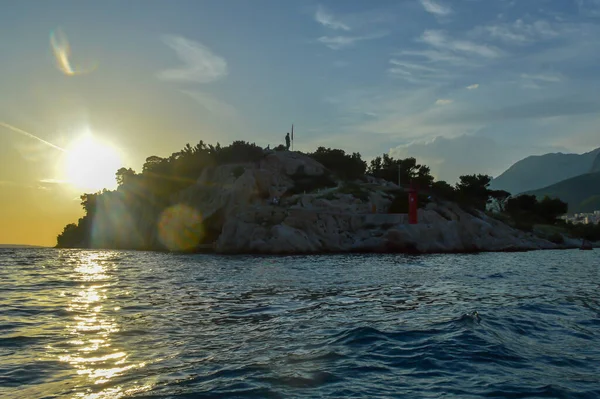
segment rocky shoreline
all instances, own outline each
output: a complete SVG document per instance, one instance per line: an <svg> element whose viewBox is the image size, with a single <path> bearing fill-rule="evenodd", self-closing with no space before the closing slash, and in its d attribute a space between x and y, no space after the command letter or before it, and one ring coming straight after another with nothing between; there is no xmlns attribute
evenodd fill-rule
<svg viewBox="0 0 600 399"><path fill-rule="evenodd" d="M301 153L282 151L269 153L257 163L231 164L207 168L193 185L171 196L170 205L165 209L155 209L145 204L153 201L138 202L135 209L123 209L123 217L115 217L116 211L130 193L120 189L108 198L113 203L104 203L94 218L94 233L92 242L85 247L151 250L165 250L173 252L213 252L219 254L269 254L276 255L299 254L368 253L457 253L525 251L545 249L579 248L580 241L563 237L563 243L557 244L534 234L517 230L482 212L464 209L456 204L434 198L418 211L418 224L410 225L406 214L388 213L392 200L403 191L393 183L369 177L353 182L336 181L324 187L318 183L328 177L328 172L320 163ZM311 190L311 184L319 187Z"/></svg>

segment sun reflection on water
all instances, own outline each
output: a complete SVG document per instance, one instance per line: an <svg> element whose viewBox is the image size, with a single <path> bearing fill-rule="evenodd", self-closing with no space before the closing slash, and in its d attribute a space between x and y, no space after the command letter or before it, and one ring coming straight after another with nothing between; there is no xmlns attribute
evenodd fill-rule
<svg viewBox="0 0 600 399"><path fill-rule="evenodd" d="M66 329L70 337L68 350L58 357L60 361L70 364L84 380L77 385L81 387L98 386L98 389L86 388L86 392L78 392L75 397L92 398L117 398L137 392L148 390L149 386L128 387L116 386L115 378L122 375L129 370L144 367L145 362L135 363L128 360L130 354L127 350L116 345L112 335L120 330L116 317L120 308L110 301L109 290L117 281L116 267L110 258L110 253L80 252L72 275L75 280L83 283L77 289L67 307L67 311L73 313L71 322L67 324Z"/></svg>

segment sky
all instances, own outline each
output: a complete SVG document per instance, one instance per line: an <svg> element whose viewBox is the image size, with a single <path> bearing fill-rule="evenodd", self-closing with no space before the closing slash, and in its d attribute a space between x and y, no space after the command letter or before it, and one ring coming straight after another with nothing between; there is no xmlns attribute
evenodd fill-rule
<svg viewBox="0 0 600 399"><path fill-rule="evenodd" d="M585 152L599 147L600 75L600 0L348 0L326 1L232 0L142 0L89 2L57 0L46 2L24 0L3 5L0 22L0 243L52 245L64 225L82 216L78 196L90 188L81 182L90 167L98 170L128 166L140 171L146 156L168 156L188 143L244 140L274 146L283 142L283 137L294 122L296 150L312 150L319 145L360 152L366 160L386 152L399 157L413 156L431 167L435 177L452 182L466 172L497 175L524 156L553 152ZM82 153L82 137L93 137L95 144ZM103 162L104 157L118 156L118 162Z"/></svg>

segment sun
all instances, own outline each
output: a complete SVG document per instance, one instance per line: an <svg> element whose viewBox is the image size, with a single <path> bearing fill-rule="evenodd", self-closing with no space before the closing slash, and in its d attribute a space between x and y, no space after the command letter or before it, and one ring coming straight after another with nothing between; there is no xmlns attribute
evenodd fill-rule
<svg viewBox="0 0 600 399"><path fill-rule="evenodd" d="M99 140L90 134L85 134L71 145L67 150L64 166L64 173L67 181L73 186L78 189L98 191L104 189L115 189L117 186L115 175L116 171L123 165L119 151L112 146Z"/></svg>

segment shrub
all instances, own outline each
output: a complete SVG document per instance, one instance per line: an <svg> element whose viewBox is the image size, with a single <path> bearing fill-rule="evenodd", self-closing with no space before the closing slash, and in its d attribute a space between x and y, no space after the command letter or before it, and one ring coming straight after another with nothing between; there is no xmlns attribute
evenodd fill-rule
<svg viewBox="0 0 600 399"><path fill-rule="evenodd" d="M336 183L329 174L325 173L320 175L312 176L306 174L303 168L299 168L297 172L290 176L294 182L294 186L288 190L288 194L300 194L306 192L313 192L321 189L335 187Z"/></svg>
<svg viewBox="0 0 600 399"><path fill-rule="evenodd" d="M358 184L351 182L346 182L339 188L338 192L342 194L349 194L359 199L364 202L369 201L369 191L364 188Z"/></svg>
<svg viewBox="0 0 600 399"><path fill-rule="evenodd" d="M233 175L236 179L240 177L245 172L245 168L242 166L237 166L233 169L232 173Z"/></svg>
<svg viewBox="0 0 600 399"><path fill-rule="evenodd" d="M409 194L406 192L398 192L394 197L388 209L388 213L409 213ZM424 208L430 201L426 194L418 194L417 205L419 209Z"/></svg>
<svg viewBox="0 0 600 399"><path fill-rule="evenodd" d="M341 179L354 180L364 175L367 166L365 161L362 160L360 153L346 154L344 150L320 147L314 153L308 154L312 158L324 166Z"/></svg>
<svg viewBox="0 0 600 399"><path fill-rule="evenodd" d="M562 244L564 243L564 239L563 235L557 232L556 232L554 233L553 233L547 238L548 240L549 241L556 244Z"/></svg>
<svg viewBox="0 0 600 399"><path fill-rule="evenodd" d="M590 241L600 241L600 224L576 224L568 223L567 227L569 231L573 237L578 238L584 239Z"/></svg>
<svg viewBox="0 0 600 399"><path fill-rule="evenodd" d="M252 162L256 162L264 157L264 150L260 147L253 143L248 143L244 141L234 141L230 146L218 148L214 151L217 164L239 163Z"/></svg>
<svg viewBox="0 0 600 399"><path fill-rule="evenodd" d="M319 196L318 198L322 199L329 200L329 201L334 200L338 198L335 192L330 192Z"/></svg>
<svg viewBox="0 0 600 399"><path fill-rule="evenodd" d="M534 226L532 222L524 220L516 220L513 225L513 227L519 230L526 232L532 232L533 230L533 226Z"/></svg>

